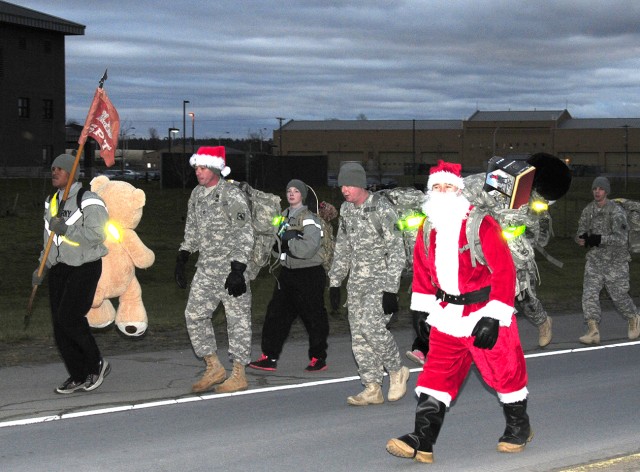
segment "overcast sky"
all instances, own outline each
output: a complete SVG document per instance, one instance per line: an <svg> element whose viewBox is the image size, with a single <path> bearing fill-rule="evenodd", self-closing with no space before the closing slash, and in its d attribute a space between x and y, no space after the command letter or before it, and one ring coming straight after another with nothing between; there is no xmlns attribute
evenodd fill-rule
<svg viewBox="0 0 640 472"><path fill-rule="evenodd" d="M187 112L195 112L195 137L246 137L251 133L269 135L279 126L276 117L299 120L354 119L363 114L369 119L466 119L476 110L531 110L568 109L574 118L640 117L640 0L543 1L519 0L365 0L204 0L57 0L8 0L13 3L87 26L84 36L66 36L67 120L84 121L92 95L106 67L109 77L104 87L119 112L124 128L145 138L152 127L164 138L170 126L182 128L183 100L189 100ZM187 137L191 136L191 121L187 115Z"/></svg>

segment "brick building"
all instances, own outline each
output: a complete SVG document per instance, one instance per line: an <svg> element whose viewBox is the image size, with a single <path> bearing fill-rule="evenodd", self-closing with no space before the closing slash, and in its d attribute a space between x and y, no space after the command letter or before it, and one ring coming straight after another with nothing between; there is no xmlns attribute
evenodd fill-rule
<svg viewBox="0 0 640 472"><path fill-rule="evenodd" d="M466 172L479 172L485 170L486 163L494 154L506 157L525 157L538 152L547 152L562 158L579 174L606 173L616 175L628 175L640 177L640 118L576 119L565 109L540 111L477 111L466 120L359 120L289 121L274 132L274 144L278 146L275 154L300 156L311 155L326 155L328 159L329 176L336 175L342 161L360 161L371 175L395 177L403 184L413 180L414 168L419 183L426 169L441 159L461 162Z"/></svg>
<svg viewBox="0 0 640 472"><path fill-rule="evenodd" d="M5 2L0 0L0 176L25 175L38 175L42 169L47 169L54 157L65 151L65 35L84 35L85 26Z"/></svg>

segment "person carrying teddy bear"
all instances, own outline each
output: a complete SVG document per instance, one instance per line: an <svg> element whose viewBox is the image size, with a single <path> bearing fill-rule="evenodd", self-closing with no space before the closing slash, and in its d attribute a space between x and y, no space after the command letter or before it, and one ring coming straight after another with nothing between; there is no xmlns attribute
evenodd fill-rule
<svg viewBox="0 0 640 472"><path fill-rule="evenodd" d="M41 285L47 272L49 273L49 292L55 342L70 377L54 390L58 394L68 394L80 391L92 391L99 387L110 371L110 365L102 357L85 315L91 307L102 270L102 257L108 252L104 244L106 238L105 229L109 216L103 200L95 193L86 190L78 199L83 184L77 182L78 170L71 176L75 158L68 154L61 154L52 162L52 185L58 190L45 200L44 225L44 242L46 246L51 232L55 234L41 275L38 267L33 273L32 285ZM62 196L70 178L74 180L66 201L62 202ZM40 256L40 262L44 256L44 249Z"/></svg>

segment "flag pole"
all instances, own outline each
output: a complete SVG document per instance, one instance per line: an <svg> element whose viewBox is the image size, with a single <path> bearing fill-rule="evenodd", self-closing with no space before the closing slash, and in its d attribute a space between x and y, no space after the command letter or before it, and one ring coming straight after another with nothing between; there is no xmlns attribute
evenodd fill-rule
<svg viewBox="0 0 640 472"><path fill-rule="evenodd" d="M93 100L83 128L79 145L75 158L63 195L62 199L59 204L58 215L62 212L65 203L67 199L71 187L75 180L74 177L79 165L80 158L82 154L86 140L87 131L91 122L91 119L97 105L98 97L102 90L104 83L107 79L107 69L106 69L95 92ZM51 229L40 264L38 268L37 276L42 277L55 234ZM33 304L38 287L38 285L34 285L28 302L27 309L24 319L24 330L29 326L30 320L32 314ZM86 137L82 138L83 134Z"/></svg>

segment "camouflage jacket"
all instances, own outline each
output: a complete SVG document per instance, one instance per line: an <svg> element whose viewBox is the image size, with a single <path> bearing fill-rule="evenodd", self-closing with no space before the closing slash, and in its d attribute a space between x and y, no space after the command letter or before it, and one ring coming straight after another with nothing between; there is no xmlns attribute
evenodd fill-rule
<svg viewBox="0 0 640 472"><path fill-rule="evenodd" d="M251 214L247 200L241 189L221 178L209 193L205 187L198 185L193 189L188 202L188 208L184 239L179 249L191 252L199 252L198 261L198 267L210 276L225 275L229 273L231 260L247 264L253 247L253 229L251 223Z"/></svg>
<svg viewBox="0 0 640 472"><path fill-rule="evenodd" d="M340 219L332 265L329 272L330 286L340 286L343 280L349 275L349 287L357 286L371 290L377 290L398 293L401 274L405 264L404 244L401 233L396 226L397 214L386 199L379 199L375 209L382 224L382 238L378 232L372 218L371 212L366 212L365 209L371 209L370 202L374 195L370 194L362 205L358 206L348 202L342 204L340 210Z"/></svg>
<svg viewBox="0 0 640 472"><path fill-rule="evenodd" d="M626 261L630 260L630 254L628 248L628 239L629 229L625 212L619 205L609 199L604 206L600 207L593 201L588 204L581 213L576 234L576 238L585 233L590 234L597 234L601 235L601 242L599 246L589 248L586 258L602 259L604 261Z"/></svg>

